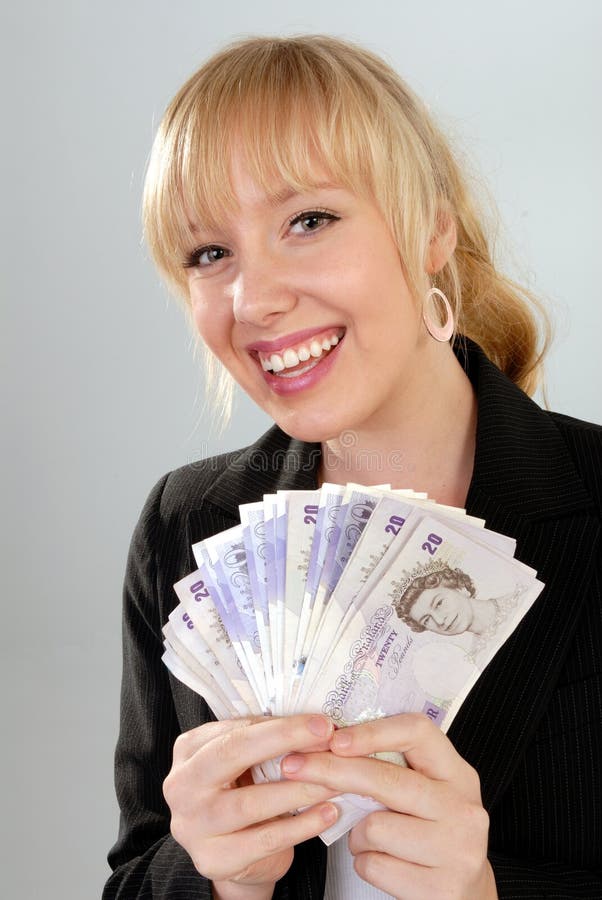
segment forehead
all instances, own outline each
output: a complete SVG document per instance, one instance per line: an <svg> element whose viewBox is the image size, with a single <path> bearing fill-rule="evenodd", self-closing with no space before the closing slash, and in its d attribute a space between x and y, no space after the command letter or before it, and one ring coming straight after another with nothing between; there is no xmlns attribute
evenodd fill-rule
<svg viewBox="0 0 602 900"><path fill-rule="evenodd" d="M229 179L232 192L239 206L265 206L278 207L299 194L318 188L333 188L340 187L329 174L325 166L317 161L304 173L288 179L279 171L260 173L254 172L248 160L240 152L233 152L230 166Z"/></svg>
<svg viewBox="0 0 602 900"><path fill-rule="evenodd" d="M203 231L213 230L238 219L242 213L246 215L277 210L296 198L306 196L311 200L311 195L323 191L349 191L348 187L337 181L324 165L317 162L306 172L299 174L283 173L268 164L263 171L257 171L257 166L250 163L247 157L240 152L232 152L225 181L214 192L207 183L201 191L196 184L183 189L184 201L187 212L187 223L194 234Z"/></svg>

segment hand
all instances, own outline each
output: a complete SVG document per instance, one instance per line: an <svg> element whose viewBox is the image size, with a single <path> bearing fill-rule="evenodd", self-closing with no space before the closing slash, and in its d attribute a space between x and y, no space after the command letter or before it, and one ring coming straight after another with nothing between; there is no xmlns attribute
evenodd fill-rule
<svg viewBox="0 0 602 900"><path fill-rule="evenodd" d="M182 735L175 742L172 768L164 783L164 795L172 813L171 830L174 837L188 852L197 870L213 882L215 896L219 898L249 897L256 898L271 897L274 883L285 874L292 862L294 845L318 834L335 821L338 812L334 804L323 802L336 795L336 791L300 779L253 785L250 767L295 750L308 753L326 750L333 732L332 723L324 716L300 715L283 719L269 718L225 721L205 724ZM303 807L310 807L297 816L286 815L291 811Z"/></svg>
<svg viewBox="0 0 602 900"><path fill-rule="evenodd" d="M493 873L487 859L488 815L482 807L478 774L458 754L446 736L423 715L404 714L338 730L330 741L330 751L306 755L295 753L282 761L282 771L288 779L324 785L339 793L352 793L371 796L389 809L371 813L349 832L349 848L354 857L355 870L363 879L400 900L495 900L497 894ZM380 751L403 751L409 768L367 756Z"/></svg>

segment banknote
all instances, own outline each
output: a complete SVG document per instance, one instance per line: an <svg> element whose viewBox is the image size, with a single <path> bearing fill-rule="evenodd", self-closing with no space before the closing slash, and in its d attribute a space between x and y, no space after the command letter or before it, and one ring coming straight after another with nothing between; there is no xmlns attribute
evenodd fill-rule
<svg viewBox="0 0 602 900"><path fill-rule="evenodd" d="M283 606L284 627L283 638L283 699L286 708L290 708L290 694L293 678L298 667L298 657L307 623L301 623L303 599L315 529L319 498L319 491L292 491L279 493L286 505L286 525L285 572Z"/></svg>
<svg viewBox="0 0 602 900"><path fill-rule="evenodd" d="M202 565L198 569L173 586L180 602L170 619L176 614L187 615L200 636L213 653L223 671L225 680L230 688L230 700L238 709L238 697L243 703L239 715L250 714L262 714L261 704L249 678L247 660L240 643L234 644L232 640L233 628L232 619L228 620L230 627L225 627L223 615L223 606L206 566Z"/></svg>
<svg viewBox="0 0 602 900"><path fill-rule="evenodd" d="M270 633L267 591L267 570L273 563L273 544L266 537L263 502L239 505L239 509L251 591L253 596L256 622L270 708L273 708L275 701L275 692Z"/></svg>
<svg viewBox="0 0 602 900"><path fill-rule="evenodd" d="M174 585L179 602L164 625L165 663L173 675L204 698L219 719L253 714L288 715L298 712L322 712L339 727L405 712L422 712L446 732L476 680L528 611L543 587L535 571L514 558L515 539L489 530L484 521L410 490L393 491L387 486L338 485L326 483L317 491L281 491L240 507L241 524L192 546L198 569ZM344 795L336 799L341 812L338 821L320 836L329 845L377 806L373 798ZM253 770L256 781L280 779L279 760L266 760ZM388 754L386 758L403 765L403 756Z"/></svg>

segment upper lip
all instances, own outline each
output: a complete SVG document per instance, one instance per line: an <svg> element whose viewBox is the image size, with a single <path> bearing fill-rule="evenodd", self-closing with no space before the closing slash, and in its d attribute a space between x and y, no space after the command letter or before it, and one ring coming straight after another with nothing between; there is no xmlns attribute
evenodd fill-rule
<svg viewBox="0 0 602 900"><path fill-rule="evenodd" d="M336 325L330 326L324 326L304 329L270 341L257 341L249 344L245 347L248 352L277 353L282 350L292 347L319 334L330 331L336 331L342 327Z"/></svg>

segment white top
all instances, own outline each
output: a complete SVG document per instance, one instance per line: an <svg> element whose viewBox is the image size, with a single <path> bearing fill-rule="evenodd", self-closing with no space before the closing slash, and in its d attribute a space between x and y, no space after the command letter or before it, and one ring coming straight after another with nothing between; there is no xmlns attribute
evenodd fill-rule
<svg viewBox="0 0 602 900"><path fill-rule="evenodd" d="M359 877L353 867L353 857L348 848L348 836L344 835L327 848L327 870L324 900L389 900L393 896L385 893L374 887Z"/></svg>

